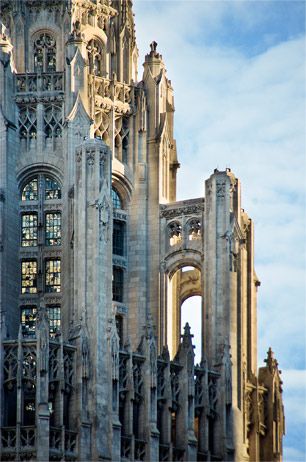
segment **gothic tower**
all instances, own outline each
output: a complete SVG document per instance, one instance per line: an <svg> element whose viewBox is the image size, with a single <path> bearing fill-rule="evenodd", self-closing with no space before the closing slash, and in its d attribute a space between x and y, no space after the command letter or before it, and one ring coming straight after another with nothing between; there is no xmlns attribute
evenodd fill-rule
<svg viewBox="0 0 306 462"><path fill-rule="evenodd" d="M201 198L176 202L176 173L179 166L173 134L174 99L172 86L156 42L152 42L145 58L142 79L138 78L138 56L131 0L2 0L0 15L0 402L1 460L111 460L116 461L281 460L284 425L280 371L270 348L266 366L257 370L256 294L259 284L254 268L254 231L252 221L240 206L240 183L231 171L215 171L207 181ZM193 336L187 323L181 336L181 304L194 294L202 297L200 364L194 365Z"/></svg>

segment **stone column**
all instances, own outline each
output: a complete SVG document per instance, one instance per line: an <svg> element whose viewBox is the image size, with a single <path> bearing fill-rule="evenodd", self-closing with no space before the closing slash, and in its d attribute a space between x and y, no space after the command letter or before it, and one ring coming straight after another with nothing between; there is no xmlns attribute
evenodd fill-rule
<svg viewBox="0 0 306 462"><path fill-rule="evenodd" d="M75 196L75 254L74 258L75 280L75 286L74 293L75 297L76 315L79 319L85 310L89 335L88 341L88 360L91 366L90 379L87 384L89 388L87 397L88 403L89 419L92 423L91 440L91 458L95 460L111 459L112 444L110 436L112 432L111 382L111 360L108 341L108 322L111 317L112 299L112 273L109 263L112 259L112 212L111 189L111 154L108 147L100 140L86 140L76 151Z"/></svg>
<svg viewBox="0 0 306 462"><path fill-rule="evenodd" d="M41 304L37 315L36 329L37 343L37 371L36 394L36 437L37 459L42 461L49 460L49 409L48 405L49 383L49 322L46 308L44 304Z"/></svg>

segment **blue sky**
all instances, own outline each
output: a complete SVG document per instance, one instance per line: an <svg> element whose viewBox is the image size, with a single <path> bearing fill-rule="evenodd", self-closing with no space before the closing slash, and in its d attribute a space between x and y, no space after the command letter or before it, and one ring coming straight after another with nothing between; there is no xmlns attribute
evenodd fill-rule
<svg viewBox="0 0 306 462"><path fill-rule="evenodd" d="M178 199L204 196L204 180L210 176L214 168L224 169L229 166L242 183L242 205L255 223L256 271L262 284L258 294L258 364L262 365L268 347L272 346L283 373L286 420L286 436L284 440L284 460L292 462L306 460L305 435L306 422L305 299L305 203L306 189L305 102L305 3L298 1L260 1L252 0L238 1L166 0L160 1L134 0L134 8L140 65L153 39L158 43L158 50L163 56L175 93L175 134L181 166L178 176Z"/></svg>

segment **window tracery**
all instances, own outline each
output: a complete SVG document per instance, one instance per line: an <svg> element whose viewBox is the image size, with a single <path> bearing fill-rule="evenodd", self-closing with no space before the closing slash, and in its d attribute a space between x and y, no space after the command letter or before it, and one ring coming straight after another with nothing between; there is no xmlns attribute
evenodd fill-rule
<svg viewBox="0 0 306 462"><path fill-rule="evenodd" d="M188 235L188 239L191 240L197 240L201 238L201 223L200 219L196 218L194 218L189 221L187 225Z"/></svg>
<svg viewBox="0 0 306 462"><path fill-rule="evenodd" d="M182 240L182 227L180 223L175 221L176 222L173 222L169 223L168 228L168 234L170 241L170 246L173 246L180 243Z"/></svg>
<svg viewBox="0 0 306 462"><path fill-rule="evenodd" d="M56 71L56 41L54 37L50 33L46 32L41 32L34 42L34 72L52 72Z"/></svg>
<svg viewBox="0 0 306 462"><path fill-rule="evenodd" d="M62 109L61 105L50 104L45 106L44 111L44 132L46 138L60 138L62 135Z"/></svg>
<svg viewBox="0 0 306 462"><path fill-rule="evenodd" d="M19 135L20 139L28 140L32 140L37 138L37 122L36 107L31 105L20 105L19 108L19 117L18 121L19 129Z"/></svg>

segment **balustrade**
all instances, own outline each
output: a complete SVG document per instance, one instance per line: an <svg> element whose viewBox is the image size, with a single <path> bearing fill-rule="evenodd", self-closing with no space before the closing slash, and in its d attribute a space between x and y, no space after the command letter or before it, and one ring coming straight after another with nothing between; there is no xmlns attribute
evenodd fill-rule
<svg viewBox="0 0 306 462"><path fill-rule="evenodd" d="M36 73L16 74L16 93L19 94L27 93L46 92L64 92L64 74L61 72L53 72L51 73Z"/></svg>

